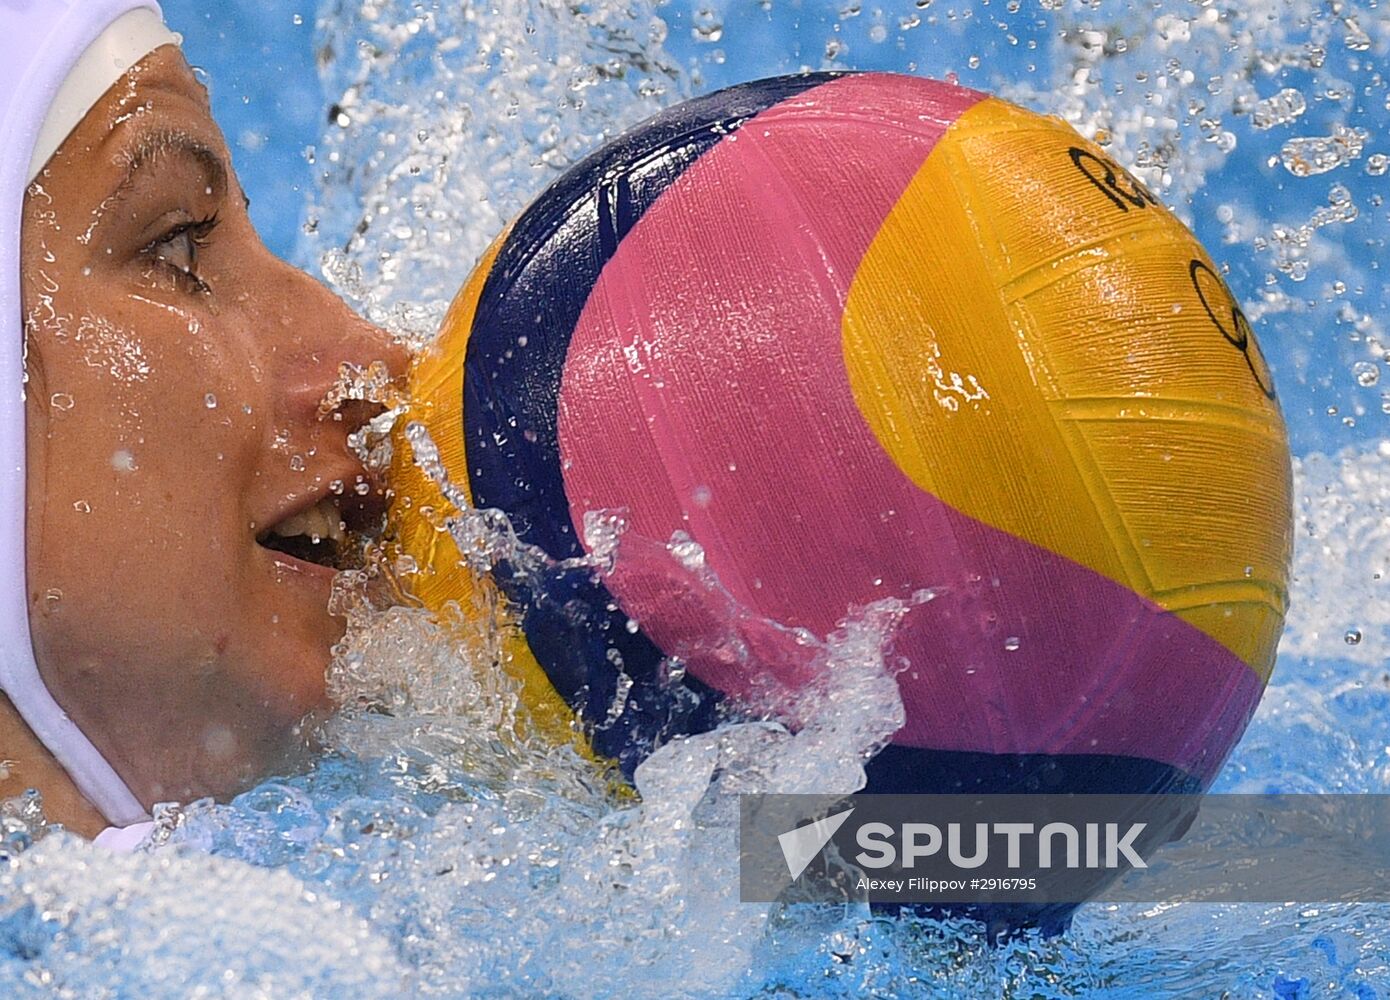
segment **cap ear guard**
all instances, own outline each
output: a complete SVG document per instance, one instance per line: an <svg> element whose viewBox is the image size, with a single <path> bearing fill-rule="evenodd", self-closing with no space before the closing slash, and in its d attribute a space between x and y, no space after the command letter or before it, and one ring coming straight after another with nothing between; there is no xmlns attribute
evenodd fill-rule
<svg viewBox="0 0 1390 1000"><path fill-rule="evenodd" d="M0 573L0 687L29 729L64 769L82 795L114 825L128 825L148 818L145 808L100 751L54 699L37 667L29 624L26 572L26 429L20 249L24 199L28 187L81 120L123 74L158 47L180 42L165 26L156 0L0 0L0 34L6 53L0 60L0 281L0 561L7 569Z"/></svg>

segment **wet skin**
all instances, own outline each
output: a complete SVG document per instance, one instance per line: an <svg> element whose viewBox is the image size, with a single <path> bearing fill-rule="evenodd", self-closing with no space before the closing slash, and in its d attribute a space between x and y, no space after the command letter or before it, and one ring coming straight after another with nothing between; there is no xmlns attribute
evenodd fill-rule
<svg viewBox="0 0 1390 1000"><path fill-rule="evenodd" d="M325 416L319 408L344 363L385 362L394 374L405 371L406 353L383 332L361 321L319 283L275 258L258 239L205 93L177 50L166 46L150 55L111 89L54 156L26 196L21 258L26 337L28 472L27 573L34 650L48 688L147 807L158 801L230 794L277 765L306 714L324 705L324 668L344 623L327 612L333 570L268 549L257 541L273 525L327 497L335 480L345 482L345 507L364 472L345 440L374 410L352 402ZM0 706L0 757L15 761L0 797L38 782L51 816L88 833L102 822L37 750L7 705ZM372 512L346 510L349 527Z"/></svg>

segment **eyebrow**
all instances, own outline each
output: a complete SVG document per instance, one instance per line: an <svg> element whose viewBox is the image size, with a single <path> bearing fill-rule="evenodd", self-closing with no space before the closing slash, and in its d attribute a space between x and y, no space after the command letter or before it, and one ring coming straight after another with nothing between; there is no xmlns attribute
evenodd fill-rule
<svg viewBox="0 0 1390 1000"><path fill-rule="evenodd" d="M141 169L161 158L170 155L182 155L194 160L206 174L208 186L219 192L226 189L228 171L222 156L205 142L183 131L170 129L161 129L143 133L133 144L121 152L120 157L125 160L125 174L112 193L111 198L118 198L128 189Z"/></svg>

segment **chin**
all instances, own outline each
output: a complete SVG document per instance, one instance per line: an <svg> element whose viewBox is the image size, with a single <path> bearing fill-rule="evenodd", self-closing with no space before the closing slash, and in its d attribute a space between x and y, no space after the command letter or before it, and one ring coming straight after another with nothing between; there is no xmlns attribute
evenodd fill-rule
<svg viewBox="0 0 1390 1000"><path fill-rule="evenodd" d="M251 709L269 720L272 726L283 729L296 725L304 715L327 705L326 674L333 647L344 634L345 621L328 613L326 594L321 601L298 595L275 593L270 601L259 603L259 609L243 634L244 656L254 666L249 675L256 677L260 703Z"/></svg>

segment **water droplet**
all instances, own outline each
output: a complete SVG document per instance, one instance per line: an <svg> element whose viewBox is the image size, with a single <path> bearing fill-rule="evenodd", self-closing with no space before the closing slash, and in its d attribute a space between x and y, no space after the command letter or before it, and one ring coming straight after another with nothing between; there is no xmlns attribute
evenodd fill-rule
<svg viewBox="0 0 1390 1000"><path fill-rule="evenodd" d="M703 547L684 532L676 531L672 535L667 547L672 556L686 569L693 572L702 568L705 564L705 553Z"/></svg>
<svg viewBox="0 0 1390 1000"><path fill-rule="evenodd" d="M1381 176L1387 173L1390 168L1390 157L1383 153L1376 153L1368 157L1365 168L1365 172L1371 176Z"/></svg>
<svg viewBox="0 0 1390 1000"><path fill-rule="evenodd" d="M680 683L686 675L686 665L679 657L668 657L662 661L665 682L672 685Z"/></svg>
<svg viewBox="0 0 1390 1000"><path fill-rule="evenodd" d="M1015 636L1010 636L1005 639L1004 648L1007 651L1015 651L1019 649L1021 645L1021 641L1019 637Z"/></svg>
<svg viewBox="0 0 1390 1000"><path fill-rule="evenodd" d="M1357 645L1361 643L1363 637L1361 631L1355 627L1347 630L1344 636L1344 641L1349 645Z"/></svg>
<svg viewBox="0 0 1390 1000"><path fill-rule="evenodd" d="M1320 174L1346 164L1360 156L1369 134L1366 129L1336 124L1330 137L1303 137L1291 139L1284 143L1280 154L1282 163L1289 172L1300 178Z"/></svg>
<svg viewBox="0 0 1390 1000"><path fill-rule="evenodd" d="M702 8L695 13L692 22L691 35L697 42L706 43L718 42L723 36L723 24L719 15L713 10L709 8Z"/></svg>
<svg viewBox="0 0 1390 1000"><path fill-rule="evenodd" d="M392 383L391 373L384 362L377 360L363 366L345 362L340 364L336 381L319 402L317 414L321 420L337 410L345 401L364 400L381 404L389 408L394 408L402 402L397 389Z"/></svg>
<svg viewBox="0 0 1390 1000"><path fill-rule="evenodd" d="M111 460L111 465L113 469L119 472L131 472L137 469L135 458L131 451L124 449L119 449L113 453Z"/></svg>
<svg viewBox="0 0 1390 1000"><path fill-rule="evenodd" d="M73 503L74 510L81 513L90 513L92 508L88 502L84 500L78 500Z"/></svg>
<svg viewBox="0 0 1390 1000"><path fill-rule="evenodd" d="M50 401L52 406L57 409L64 411L71 410L75 404L74 398L71 394L60 392L52 394Z"/></svg>
<svg viewBox="0 0 1390 1000"><path fill-rule="evenodd" d="M290 457L289 466L294 471L303 471L305 467L305 462L303 456L299 454L295 454Z"/></svg>
<svg viewBox="0 0 1390 1000"><path fill-rule="evenodd" d="M1251 123L1254 128L1262 130L1292 121L1302 115L1306 109L1306 100L1300 91L1291 88L1285 88L1273 96L1257 102L1251 110Z"/></svg>
<svg viewBox="0 0 1390 1000"><path fill-rule="evenodd" d="M1316 231L1328 225L1353 222L1358 218L1359 210L1353 201L1350 191L1343 184L1333 184L1329 190L1328 204L1315 210L1307 222L1299 225L1275 224L1269 237L1258 236L1253 240L1256 250L1273 252L1275 256L1274 267L1296 281L1305 281L1309 270L1309 251Z"/></svg>
<svg viewBox="0 0 1390 1000"><path fill-rule="evenodd" d="M1379 370L1377 365L1371 362L1362 361L1353 364L1353 372L1359 386L1366 387L1374 386L1379 380Z"/></svg>
<svg viewBox="0 0 1390 1000"><path fill-rule="evenodd" d="M1372 44L1371 38L1359 24L1355 17L1347 17L1342 20L1347 32L1344 38L1344 43L1347 48L1353 51L1366 51L1370 49Z"/></svg>
<svg viewBox="0 0 1390 1000"><path fill-rule="evenodd" d="M209 409L214 409L218 406L216 396L212 393L207 393L204 398L205 406Z"/></svg>
<svg viewBox="0 0 1390 1000"><path fill-rule="evenodd" d="M236 750L236 738L228 727L220 725L213 725L206 729L204 737L204 748L208 755L214 758L229 758Z"/></svg>
<svg viewBox="0 0 1390 1000"><path fill-rule="evenodd" d="M57 605L60 603L64 596L63 591L59 588L50 588L46 590L44 597L45 602L49 610L56 610Z"/></svg>

